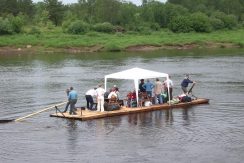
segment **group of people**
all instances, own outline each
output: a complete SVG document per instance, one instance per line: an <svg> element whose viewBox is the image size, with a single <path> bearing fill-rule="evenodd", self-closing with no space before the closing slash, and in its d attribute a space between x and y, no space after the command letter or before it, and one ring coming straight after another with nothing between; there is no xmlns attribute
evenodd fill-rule
<svg viewBox="0 0 244 163"><path fill-rule="evenodd" d="M146 94L147 98L152 99L154 92L154 103L157 104L161 104L168 101L169 99L172 100L173 96L173 83L170 76L168 76L170 77L166 80L162 82L157 78L156 79L154 85L148 78L146 84L143 79L140 80L139 89L139 95L144 94L142 93ZM95 110L103 112L104 110L104 104L105 98L109 100L113 98L118 99L119 99L119 90L117 86L116 85L107 92L106 91L102 86L101 84L96 87L89 90L85 93L85 96L87 104L87 109L91 110ZM68 101L64 111L62 112L67 112L69 105L70 109L69 114L77 115L76 114L75 109L76 111L75 105L77 102L78 97L77 93L74 89L73 87L68 88L66 91L68 97ZM190 80L188 73L181 83L181 87L183 91L183 92L186 96L188 92L187 88L190 82L191 83L195 83L194 81ZM136 106L136 105L132 103L136 101L136 94L135 89L133 92L129 92L127 95L127 106L132 107L133 105ZM141 100L142 96L139 96L139 100ZM96 107L94 109L94 103L96 103ZM94 98L96 98L96 102L94 102ZM168 90L169 87L169 92Z"/></svg>
<svg viewBox="0 0 244 163"><path fill-rule="evenodd" d="M114 87L110 89L110 92L106 92L104 88L102 88L102 84L101 84L94 88L93 89L89 89L85 94L85 98L87 103L87 109L91 110L95 110L103 112L104 110L104 99L106 98L111 99L109 98L114 98L118 99L119 98L119 94L118 87L117 88L115 84ZM76 115L75 109L76 111L75 105L77 102L78 97L77 93L72 86L70 88L66 90L67 95L68 97L68 101L64 110L63 113L67 112L69 105L70 107L69 115ZM96 107L94 109L94 104L96 103ZM96 102L95 102L94 98L96 98Z"/></svg>
<svg viewBox="0 0 244 163"><path fill-rule="evenodd" d="M161 104L165 101L166 101L165 96L169 97L171 100L173 96L172 94L173 90L173 83L170 76L169 77L169 78L163 82L161 82L157 77L154 85L148 78L146 83L144 83L144 79L139 80L141 81L139 85L139 89L140 93L146 92L147 97L150 98L153 96L153 92L154 94L154 103L157 104ZM169 86L169 91L170 95L168 96L168 88Z"/></svg>
<svg viewBox="0 0 244 163"><path fill-rule="evenodd" d="M142 99L143 98L149 99L155 104L161 104L168 101L169 99L172 100L173 98L173 81L171 80L171 76L169 76L167 80L161 82L158 78L155 79L155 83L152 83L148 78L146 82L144 82L144 78L140 80L139 89L139 104ZM195 81L190 80L189 74L186 74L186 75L182 82L181 83L181 88L183 92L183 94L179 97L182 97L187 96L188 92L187 88L190 82L191 83L195 83ZM135 102L136 98L137 97L133 98L135 96L131 96L132 92L129 92L127 95L128 102L127 106L132 106L134 100ZM142 94L146 94L146 98L145 96L143 97ZM135 90L133 93L135 94ZM168 89L169 87L169 91Z"/></svg>

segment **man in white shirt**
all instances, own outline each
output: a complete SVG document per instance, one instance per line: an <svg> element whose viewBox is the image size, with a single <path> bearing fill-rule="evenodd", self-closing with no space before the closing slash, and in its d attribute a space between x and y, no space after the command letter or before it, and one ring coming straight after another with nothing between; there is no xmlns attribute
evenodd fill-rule
<svg viewBox="0 0 244 163"><path fill-rule="evenodd" d="M97 111L99 111L103 112L104 110L104 96L105 90L103 89L101 83L96 90L97 102Z"/></svg>
<svg viewBox="0 0 244 163"><path fill-rule="evenodd" d="M93 88L95 89L91 89L86 92L85 96L87 103L87 109L92 110L93 108L93 106L94 102L93 97L96 96L96 89L98 88Z"/></svg>
<svg viewBox="0 0 244 163"><path fill-rule="evenodd" d="M113 96L117 98L118 97L116 92L114 87L113 89L112 87L112 91L109 93L108 98L109 99L111 99L112 95Z"/></svg>
<svg viewBox="0 0 244 163"><path fill-rule="evenodd" d="M169 85L169 89L170 97L169 95L171 101L173 97L172 93L173 91L173 83L171 79L171 76L169 76L168 80L164 80L166 81L164 82L166 86L167 89ZM167 93L168 95L168 89L167 91L165 90Z"/></svg>

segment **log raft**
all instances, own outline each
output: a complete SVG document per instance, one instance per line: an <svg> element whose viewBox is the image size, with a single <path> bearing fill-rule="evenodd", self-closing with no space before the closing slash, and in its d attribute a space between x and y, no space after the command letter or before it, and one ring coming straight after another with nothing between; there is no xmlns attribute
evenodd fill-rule
<svg viewBox="0 0 244 163"><path fill-rule="evenodd" d="M136 113L147 112L157 110L163 110L175 108L180 108L192 106L192 105L205 104L209 103L209 99L199 98L190 102L189 102L174 104L169 105L168 103L153 105L149 106L137 107L130 108L123 106L118 110L110 111L104 111L104 112L85 110L77 109L77 115L69 115L69 113L68 112L64 113L61 113L57 112L50 115L50 117L54 117L70 119L85 121L85 120L89 120L101 118L116 116L131 114Z"/></svg>

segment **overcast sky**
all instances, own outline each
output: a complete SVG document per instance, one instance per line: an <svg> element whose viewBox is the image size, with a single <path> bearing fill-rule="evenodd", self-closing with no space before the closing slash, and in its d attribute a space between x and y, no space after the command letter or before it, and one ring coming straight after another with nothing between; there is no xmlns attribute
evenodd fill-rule
<svg viewBox="0 0 244 163"><path fill-rule="evenodd" d="M57 1L62 1L64 5L65 4L72 3L76 3L79 1L77 0L59 0ZM126 1L130 1L136 4L137 5L141 5L142 0L128 0ZM34 2L39 2L44 0L31 0ZM165 0L159 0L157 1L163 2L167 1Z"/></svg>

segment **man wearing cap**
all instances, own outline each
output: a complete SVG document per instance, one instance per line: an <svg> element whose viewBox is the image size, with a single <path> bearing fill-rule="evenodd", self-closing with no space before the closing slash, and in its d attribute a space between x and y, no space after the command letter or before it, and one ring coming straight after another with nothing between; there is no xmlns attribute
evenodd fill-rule
<svg viewBox="0 0 244 163"><path fill-rule="evenodd" d="M187 88L189 83L196 83L196 82L189 79L189 74L186 74L186 76L182 82L181 83L181 87L184 93L187 94L188 93Z"/></svg>
<svg viewBox="0 0 244 163"><path fill-rule="evenodd" d="M95 88L88 90L85 95L85 96L87 103L87 109L92 110L94 102L93 97L96 96L96 89L98 88Z"/></svg>

